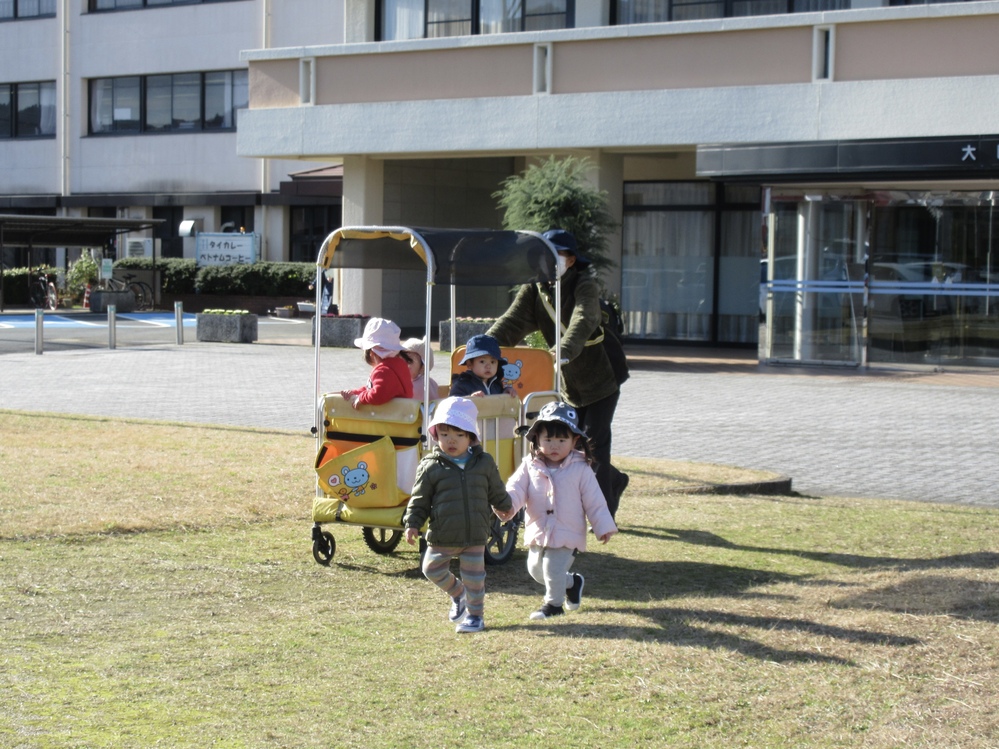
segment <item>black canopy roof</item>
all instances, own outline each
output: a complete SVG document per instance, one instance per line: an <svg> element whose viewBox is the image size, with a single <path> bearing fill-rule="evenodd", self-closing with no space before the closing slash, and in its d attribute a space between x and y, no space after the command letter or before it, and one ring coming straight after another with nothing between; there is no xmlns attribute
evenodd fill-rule
<svg viewBox="0 0 999 749"><path fill-rule="evenodd" d="M0 248L9 246L40 248L61 247L105 247L119 234L152 228L162 223L163 219L125 219L74 217L62 217L10 214L0 214Z"/></svg>
<svg viewBox="0 0 999 749"><path fill-rule="evenodd" d="M434 283L462 286L495 286L550 281L555 280L557 252L541 235L530 232L476 229L445 229L372 226L368 227L343 227L328 237L321 248L317 263L321 267L422 270L431 265Z"/></svg>

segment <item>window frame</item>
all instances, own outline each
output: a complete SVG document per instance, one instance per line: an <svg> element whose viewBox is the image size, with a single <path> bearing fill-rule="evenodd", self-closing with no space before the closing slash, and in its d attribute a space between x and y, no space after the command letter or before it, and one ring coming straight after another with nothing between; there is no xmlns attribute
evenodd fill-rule
<svg viewBox="0 0 999 749"><path fill-rule="evenodd" d="M99 137L118 135L154 135L235 132L237 128L238 110L248 107L248 97L240 94L248 91L248 70L244 68L223 70L174 72L134 76L120 76L96 78L88 80L88 135ZM206 87L212 76L224 75L222 99L230 102L230 110L222 114L221 122L208 124L206 120ZM118 87L132 81L138 81L137 103L138 121L135 127L121 126L131 120L119 119L114 115L118 109ZM189 99L196 96L198 109L197 117L192 119L189 111L181 119L176 116L183 111L183 106L177 102L185 96ZM98 92L98 88L110 84L111 102L111 115L105 126L100 114L110 105L98 101L98 96L107 96L107 92ZM169 101L165 108L152 106L150 97L154 95L156 83L168 83L163 87L161 96ZM162 123L150 124L151 113L158 114L166 113L167 117ZM197 76L197 91L193 92L190 78Z"/></svg>
<svg viewBox="0 0 999 749"><path fill-rule="evenodd" d="M56 17L56 0L7 0L6 4L11 8L10 14L4 14L0 13L0 22L28 19L53 18ZM33 2L37 4L37 12L22 13L22 8L28 2ZM4 9L4 4L0 2L0 11Z"/></svg>
<svg viewBox="0 0 999 749"><path fill-rule="evenodd" d="M470 11L467 17L455 17L433 22L429 21L431 4L435 0L423 0L422 22L422 32L421 36L387 38L385 24L387 0L377 0L375 7L375 19L376 41L390 41L400 39L448 38L458 36L470 36L489 35L499 33L515 33L527 30L528 20L563 15L566 25L553 28L574 29L575 21L575 0L562 0L565 9L561 14L532 12L528 13L525 9L528 0L518 0L518 13L515 24L517 28L510 31L483 31L482 0L468 0ZM468 23L469 31L465 33L429 36L428 31L433 27L443 27L447 24ZM437 1L444 6L452 3Z"/></svg>
<svg viewBox="0 0 999 749"><path fill-rule="evenodd" d="M43 108L45 95L44 91L49 89L52 109L56 109L56 80L46 81L9 82L0 84L0 86L7 89L6 101L7 113L5 130L0 131L0 141L13 140L25 140L54 139L57 134L57 113L53 112L51 131L42 131L42 124L45 119ZM26 92L27 87L36 87L38 114L37 132L27 134L23 132L25 123L22 117L22 92Z"/></svg>
<svg viewBox="0 0 999 749"><path fill-rule="evenodd" d="M236 2L241 0L87 0L87 13L110 13L194 5L227 2ZM103 5L111 7L98 7Z"/></svg>

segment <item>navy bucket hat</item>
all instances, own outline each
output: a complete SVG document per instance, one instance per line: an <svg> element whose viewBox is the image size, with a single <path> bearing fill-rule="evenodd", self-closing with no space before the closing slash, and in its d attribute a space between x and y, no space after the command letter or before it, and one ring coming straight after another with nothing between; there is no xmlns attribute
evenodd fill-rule
<svg viewBox="0 0 999 749"><path fill-rule="evenodd" d="M506 359L502 357L499 343L494 337L484 334L480 334L471 337L467 342L465 352L460 364L464 365L473 359L483 356L489 356L498 360L500 368L508 363Z"/></svg>

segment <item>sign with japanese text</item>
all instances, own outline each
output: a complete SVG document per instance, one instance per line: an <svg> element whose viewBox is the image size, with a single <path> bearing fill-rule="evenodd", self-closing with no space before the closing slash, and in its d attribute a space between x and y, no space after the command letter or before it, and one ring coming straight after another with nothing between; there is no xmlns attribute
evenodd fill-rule
<svg viewBox="0 0 999 749"><path fill-rule="evenodd" d="M197 234L196 245L196 262L198 266L238 264L249 264L255 262L259 255L259 235L252 233L211 233L201 232Z"/></svg>

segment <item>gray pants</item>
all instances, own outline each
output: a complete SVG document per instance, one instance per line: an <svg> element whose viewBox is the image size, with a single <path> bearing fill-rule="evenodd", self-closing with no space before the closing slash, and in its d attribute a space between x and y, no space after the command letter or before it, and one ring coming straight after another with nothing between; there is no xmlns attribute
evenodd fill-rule
<svg viewBox="0 0 999 749"><path fill-rule="evenodd" d="M574 577L568 572L573 563L576 553L575 549L565 547L551 548L532 545L529 549L527 564L528 572L534 580L546 587L544 602L556 606L563 606L565 599L566 590L572 586Z"/></svg>

